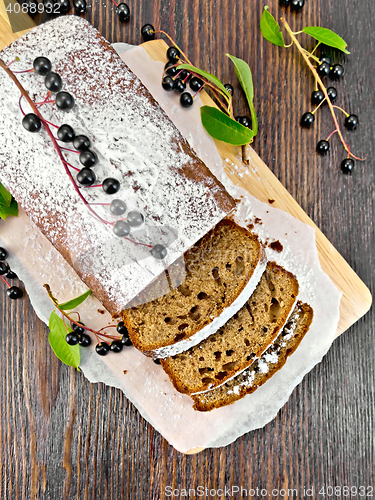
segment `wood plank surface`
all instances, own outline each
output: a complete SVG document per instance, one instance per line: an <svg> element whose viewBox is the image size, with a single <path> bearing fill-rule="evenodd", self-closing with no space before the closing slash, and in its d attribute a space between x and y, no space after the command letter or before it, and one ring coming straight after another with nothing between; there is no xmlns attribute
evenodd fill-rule
<svg viewBox="0 0 375 500"><path fill-rule="evenodd" d="M0 352L0 393L2 424L0 428L0 499L113 499L166 499L167 486L177 489L173 498L183 498L182 488L208 488L206 498L246 498L245 494L220 495L220 487L259 488L257 497L262 498L260 489L297 489L288 493L273 494L273 498L304 498L303 488L314 488L314 498L325 498L318 491L324 486L375 486L374 419L374 315L372 310L334 343L324 360L302 381L276 419L262 429L248 434L227 447L188 457L174 451L119 392L101 384L91 385L78 373L59 363L48 346L46 329L36 317L27 299L10 302L1 288L0 321L4 344ZM227 51L249 61L253 72L260 133L254 142L254 149L367 285L373 290L374 274L374 201L375 107L373 95L375 80L375 15L371 0L362 0L361 5L345 0L307 0L302 14L287 13L288 20L295 31L306 25L317 24L335 29L348 41L351 56L335 57L345 63L346 75L336 86L339 93L338 103L360 116L360 130L349 134L354 151L368 156L367 162L358 164L351 178L342 175L338 167L344 155L336 138L331 141L332 149L329 157L321 158L314 153L317 141L328 136L333 129L327 108L318 114L313 130L303 130L298 125L301 114L309 109L309 97L313 87L312 78L294 50L284 50L270 45L262 39L258 28L263 2L239 0L231 4L218 0L184 0L128 2L133 14L129 25L120 25L113 10L113 4L90 1L86 17L110 40L140 43L140 27L148 21L170 33L198 66L216 73L221 80L236 82L234 72L225 56ZM246 114L244 101L236 84L235 114ZM276 0L267 3L278 18L284 12Z"/></svg>

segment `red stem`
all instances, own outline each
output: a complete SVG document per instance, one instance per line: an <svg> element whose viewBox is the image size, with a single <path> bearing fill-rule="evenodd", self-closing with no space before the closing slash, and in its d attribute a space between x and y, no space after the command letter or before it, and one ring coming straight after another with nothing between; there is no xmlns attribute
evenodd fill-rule
<svg viewBox="0 0 375 500"><path fill-rule="evenodd" d="M2 276L0 276L1 279L6 283L9 288L11 287L11 286L6 279Z"/></svg>

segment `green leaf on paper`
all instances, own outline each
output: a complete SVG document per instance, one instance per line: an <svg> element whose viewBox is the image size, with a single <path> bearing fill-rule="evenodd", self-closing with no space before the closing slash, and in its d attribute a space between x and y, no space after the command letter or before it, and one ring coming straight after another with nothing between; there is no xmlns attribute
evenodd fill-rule
<svg viewBox="0 0 375 500"><path fill-rule="evenodd" d="M252 123L252 128L253 136L257 135L258 129L257 120L254 105L254 91L252 75L249 65L243 60L229 54L225 54L230 58L234 65L237 77L246 96L250 110Z"/></svg>
<svg viewBox="0 0 375 500"><path fill-rule="evenodd" d="M54 312L52 312L49 319L49 326L50 330L49 337L49 342L56 356L64 363L69 366L77 368L79 367L80 357L79 345L74 346L70 346L66 341L67 329L62 319ZM72 329L68 327L68 331L72 331Z"/></svg>
<svg viewBox="0 0 375 500"><path fill-rule="evenodd" d="M17 202L13 199L12 200L10 206L0 205L0 218L5 220L7 217L11 215L17 217L18 215L18 206Z"/></svg>
<svg viewBox="0 0 375 500"><path fill-rule="evenodd" d="M215 107L203 106L201 109L201 115L202 123L207 132L215 139L222 141L226 143L238 146L248 144L252 139L254 135L250 129L243 126Z"/></svg>
<svg viewBox="0 0 375 500"><path fill-rule="evenodd" d="M92 294L91 290L87 290L85 293L67 302L58 305L58 308L62 310L71 310L76 308L77 307L86 300L88 296Z"/></svg>
<svg viewBox="0 0 375 500"><path fill-rule="evenodd" d="M216 86L229 98L231 97L229 93L222 83L218 78L211 74L196 67L192 66L188 64L182 64L177 67L178 72L179 71L185 69L189 71L200 75L201 76L205 78Z"/></svg>
<svg viewBox="0 0 375 500"><path fill-rule="evenodd" d="M264 38L270 42L278 46L285 47L284 38L279 25L276 21L274 17L268 12L268 6L265 5L260 24L261 31Z"/></svg>
<svg viewBox="0 0 375 500"><path fill-rule="evenodd" d="M316 39L317 41L333 48L338 49L347 54L351 54L347 49L346 51L347 44L342 38L331 30L326 28L310 26L311 27L305 27L302 31Z"/></svg>
<svg viewBox="0 0 375 500"><path fill-rule="evenodd" d="M10 207L12 198L12 196L4 187L0 182L0 205L7 207Z"/></svg>

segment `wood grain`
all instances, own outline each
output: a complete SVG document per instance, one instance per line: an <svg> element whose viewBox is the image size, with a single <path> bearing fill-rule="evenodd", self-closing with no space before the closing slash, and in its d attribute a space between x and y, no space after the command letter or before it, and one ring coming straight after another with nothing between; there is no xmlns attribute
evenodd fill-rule
<svg viewBox="0 0 375 500"><path fill-rule="evenodd" d="M314 488L314 498L321 498L317 493L323 485L374 486L375 447L374 436L375 395L374 386L374 315L373 310L337 339L321 364L306 376L275 419L262 429L247 434L226 448L207 450L196 456L184 456L175 451L142 418L121 392L99 384L91 385L78 373L60 364L48 347L46 329L36 317L27 299L10 302L1 287L0 403L2 423L0 427L0 499L164 499L166 487L218 489L235 485L251 488L297 488L297 493L278 498L303 498L303 487ZM334 58L345 63L346 76L336 85L339 93L338 103L360 116L360 129L348 135L355 151L369 156L363 164L357 163L353 177L342 176L338 166L345 155L336 139L331 140L332 149L329 157L321 158L315 154L316 142L332 132L332 123L325 108L319 113L313 130L302 130L298 124L301 114L308 109L313 80L294 50L282 50L263 41L258 30L263 2L239 0L230 4L221 0L131 1L132 19L129 25L118 25L111 3L95 2L85 16L112 41L140 43L140 27L147 21L170 32L198 66L216 73L222 80L235 82L235 74L224 55L228 52L249 60L254 76L260 132L254 143L255 150L296 200L369 287L373 290L375 265L374 206L375 104L373 90L375 83L375 16L371 0L362 0L361 5L345 0L307 0L302 14L286 13L295 32L304 25L318 24L332 28L348 41L352 55ZM246 114L246 108L239 88L236 84L236 114ZM279 17L283 11L276 0L269 0L270 10ZM205 498L226 498L213 493Z"/></svg>

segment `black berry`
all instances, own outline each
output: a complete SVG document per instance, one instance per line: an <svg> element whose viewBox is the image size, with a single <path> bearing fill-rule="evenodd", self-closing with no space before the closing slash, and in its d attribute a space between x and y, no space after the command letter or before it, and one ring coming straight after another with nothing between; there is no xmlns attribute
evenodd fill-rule
<svg viewBox="0 0 375 500"><path fill-rule="evenodd" d="M322 56L320 60L320 63L324 63L323 62L328 64L331 65L331 61L330 57L326 56Z"/></svg>
<svg viewBox="0 0 375 500"><path fill-rule="evenodd" d="M8 255L7 251L4 248L0 247L0 261L6 260L6 259Z"/></svg>
<svg viewBox="0 0 375 500"><path fill-rule="evenodd" d="M187 108L193 105L193 98L189 92L185 92L181 94L180 101L181 106Z"/></svg>
<svg viewBox="0 0 375 500"><path fill-rule="evenodd" d="M7 289L7 294L9 298L14 300L17 299L22 298L23 294L23 292L20 288L16 286L13 286Z"/></svg>
<svg viewBox="0 0 375 500"><path fill-rule="evenodd" d="M229 93L233 96L234 89L232 85L228 83L224 85L224 86Z"/></svg>
<svg viewBox="0 0 375 500"><path fill-rule="evenodd" d="M190 79L191 74L188 70L184 69L179 72L179 78L180 78L184 81L186 81L189 77Z"/></svg>
<svg viewBox="0 0 375 500"><path fill-rule="evenodd" d="M62 89L63 83L61 77L57 73L51 72L45 77L45 81L44 81L46 88L52 92L58 92Z"/></svg>
<svg viewBox="0 0 375 500"><path fill-rule="evenodd" d="M324 77L329 75L330 73L330 66L328 63L324 62L318 66L317 71L320 77Z"/></svg>
<svg viewBox="0 0 375 500"><path fill-rule="evenodd" d="M77 175L77 180L81 185L86 186L91 186L95 183L96 179L95 173L89 168L84 168L80 170L80 171Z"/></svg>
<svg viewBox="0 0 375 500"><path fill-rule="evenodd" d="M116 9L116 12L119 17L120 22L129 22L130 18L130 9L128 5L124 3L119 3Z"/></svg>
<svg viewBox="0 0 375 500"><path fill-rule="evenodd" d="M107 194L111 194L110 195L114 194L118 192L121 186L120 187L120 182L116 179L112 178L108 178L103 181L102 186L103 191Z"/></svg>
<svg viewBox="0 0 375 500"><path fill-rule="evenodd" d="M164 259L165 258L167 254L167 251L166 247L160 244L156 244L151 250L151 254L155 259L160 260Z"/></svg>
<svg viewBox="0 0 375 500"><path fill-rule="evenodd" d="M29 132L36 133L34 132L39 132L41 129L42 124L41 121L38 116L32 113L28 113L30 114L25 115L22 121L22 124L25 129Z"/></svg>
<svg viewBox="0 0 375 500"><path fill-rule="evenodd" d="M0 274L1 276L7 274L10 270L10 269L7 263L3 262L0 262Z"/></svg>
<svg viewBox="0 0 375 500"><path fill-rule="evenodd" d="M91 145L90 139L83 135L78 135L74 138L73 143L73 145L76 150L81 151L88 151Z"/></svg>
<svg viewBox="0 0 375 500"><path fill-rule="evenodd" d="M123 215L126 211L127 207L125 203L122 200L116 199L112 201L110 205L110 210L112 214L119 216Z"/></svg>
<svg viewBox="0 0 375 500"><path fill-rule="evenodd" d="M173 64L177 63L177 62L180 58L180 52L176 47L172 46L173 47L169 47L166 54L169 61L173 62Z"/></svg>
<svg viewBox="0 0 375 500"><path fill-rule="evenodd" d="M290 5L290 1L292 0L280 0L279 3L282 6L288 7Z"/></svg>
<svg viewBox="0 0 375 500"><path fill-rule="evenodd" d="M78 344L79 342L79 336L78 334L74 332L71 332L66 335L66 341L69 345L74 346Z"/></svg>
<svg viewBox="0 0 375 500"><path fill-rule="evenodd" d="M97 156L93 151L89 150L85 151L82 151L79 156L80 161L83 166L88 168L92 167L97 164L98 160Z"/></svg>
<svg viewBox="0 0 375 500"><path fill-rule="evenodd" d="M127 216L127 220L128 224L132 227L138 227L142 225L144 221L144 216L140 212L134 211L130 211Z"/></svg>
<svg viewBox="0 0 375 500"><path fill-rule="evenodd" d="M103 356L107 355L110 349L110 347L108 343L106 342L100 342L100 343L96 345L95 349L97 354L101 356Z"/></svg>
<svg viewBox="0 0 375 500"><path fill-rule="evenodd" d="M59 140L65 143L69 143L73 141L75 137L74 131L72 127L66 124L65 124L61 126L60 127L57 132L57 136Z"/></svg>
<svg viewBox="0 0 375 500"><path fill-rule="evenodd" d="M317 153L323 156L327 154L329 152L330 146L328 141L324 140L320 140L317 145Z"/></svg>
<svg viewBox="0 0 375 500"><path fill-rule="evenodd" d="M18 276L14 272L10 270L10 271L7 273L6 278L10 280L14 280L18 278Z"/></svg>
<svg viewBox="0 0 375 500"><path fill-rule="evenodd" d="M351 174L354 167L354 161L351 159L347 158L341 162L341 169L344 174Z"/></svg>
<svg viewBox="0 0 375 500"><path fill-rule="evenodd" d="M80 337L79 344L82 347L87 347L91 345L91 337L87 334L83 333Z"/></svg>
<svg viewBox="0 0 375 500"><path fill-rule="evenodd" d="M115 353L118 353L122 351L123 350L123 346L122 342L118 340L113 340L110 346L110 350Z"/></svg>
<svg viewBox="0 0 375 500"><path fill-rule="evenodd" d="M59 109L64 110L70 110L73 108L74 104L74 100L73 96L69 93L64 91L60 92L56 95L56 105Z"/></svg>
<svg viewBox="0 0 375 500"><path fill-rule="evenodd" d="M334 87L330 87L327 89L327 93L329 98L331 102L334 102L336 100L337 96L337 91Z"/></svg>
<svg viewBox="0 0 375 500"><path fill-rule="evenodd" d="M170 91L174 89L174 81L172 77L167 75L167 76L164 77L162 81L162 86L165 91Z"/></svg>
<svg viewBox="0 0 375 500"><path fill-rule="evenodd" d="M58 10L55 12L62 14L66 14L69 12L70 8L70 0L54 0L55 2L55 6Z"/></svg>
<svg viewBox="0 0 375 500"><path fill-rule="evenodd" d="M141 33L144 40L145 41L149 41L154 39L155 37L155 31L154 27L150 24L145 24L141 29Z"/></svg>
<svg viewBox="0 0 375 500"><path fill-rule="evenodd" d="M338 64L334 64L336 65L333 65L330 71L330 78L333 80L338 80L342 77L344 73L344 69L342 65Z"/></svg>
<svg viewBox="0 0 375 500"><path fill-rule="evenodd" d="M161 362L159 358L155 358L154 360L153 358L153 362L158 365L161 365Z"/></svg>
<svg viewBox="0 0 375 500"><path fill-rule="evenodd" d="M182 93L186 90L186 83L180 78L176 78L176 79L174 82L174 89L179 92Z"/></svg>
<svg viewBox="0 0 375 500"><path fill-rule="evenodd" d="M196 77L192 77L189 83L190 84L190 88L195 92L198 92L202 87L204 83L203 82L200 78Z"/></svg>
<svg viewBox="0 0 375 500"><path fill-rule="evenodd" d="M73 5L77 14L81 14L85 12L86 12L87 6L86 0L73 0Z"/></svg>
<svg viewBox="0 0 375 500"><path fill-rule="evenodd" d="M45 76L50 72L51 72L52 66L52 65L49 59L45 57L38 57L34 60L33 65L33 67L35 71L38 75Z"/></svg>
<svg viewBox="0 0 375 500"><path fill-rule="evenodd" d="M311 103L315 105L317 105L321 103L325 98L324 92L322 90L318 90L311 93Z"/></svg>
<svg viewBox="0 0 375 500"><path fill-rule="evenodd" d="M235 118L237 122L238 122L244 126L248 128L252 127L251 126L251 119L249 117L245 116L238 116Z"/></svg>
<svg viewBox="0 0 375 500"><path fill-rule="evenodd" d="M121 340L121 343L126 346L131 346L133 345L131 341L131 340L128 335L124 335Z"/></svg>
<svg viewBox="0 0 375 500"><path fill-rule="evenodd" d="M117 331L120 335L124 335L128 336L128 331L123 321L120 321L117 325L116 330L117 328Z"/></svg>
<svg viewBox="0 0 375 500"><path fill-rule="evenodd" d="M292 10L296 11L300 11L303 7L305 2L305 0L291 0L291 6Z"/></svg>
<svg viewBox="0 0 375 500"><path fill-rule="evenodd" d="M124 237L128 236L131 230L131 229L128 223L125 221L119 220L121 221L118 221L114 224L113 229L114 234L119 237Z"/></svg>
<svg viewBox="0 0 375 500"><path fill-rule="evenodd" d="M178 71L173 62L169 61L165 64L165 67L164 67L166 75L173 76L171 77L176 76L176 75Z"/></svg>
<svg viewBox="0 0 375 500"><path fill-rule="evenodd" d="M72 323L71 326L73 330L77 335L81 335L85 332L84 325L85 324L81 323L79 325L75 323Z"/></svg>
<svg viewBox="0 0 375 500"><path fill-rule="evenodd" d="M301 126L307 128L311 127L315 120L315 116L310 112L309 112L302 114L301 123L300 121Z"/></svg>
<svg viewBox="0 0 375 500"><path fill-rule="evenodd" d="M353 114L345 118L345 127L349 130L354 130L357 128L359 121L358 116Z"/></svg>

